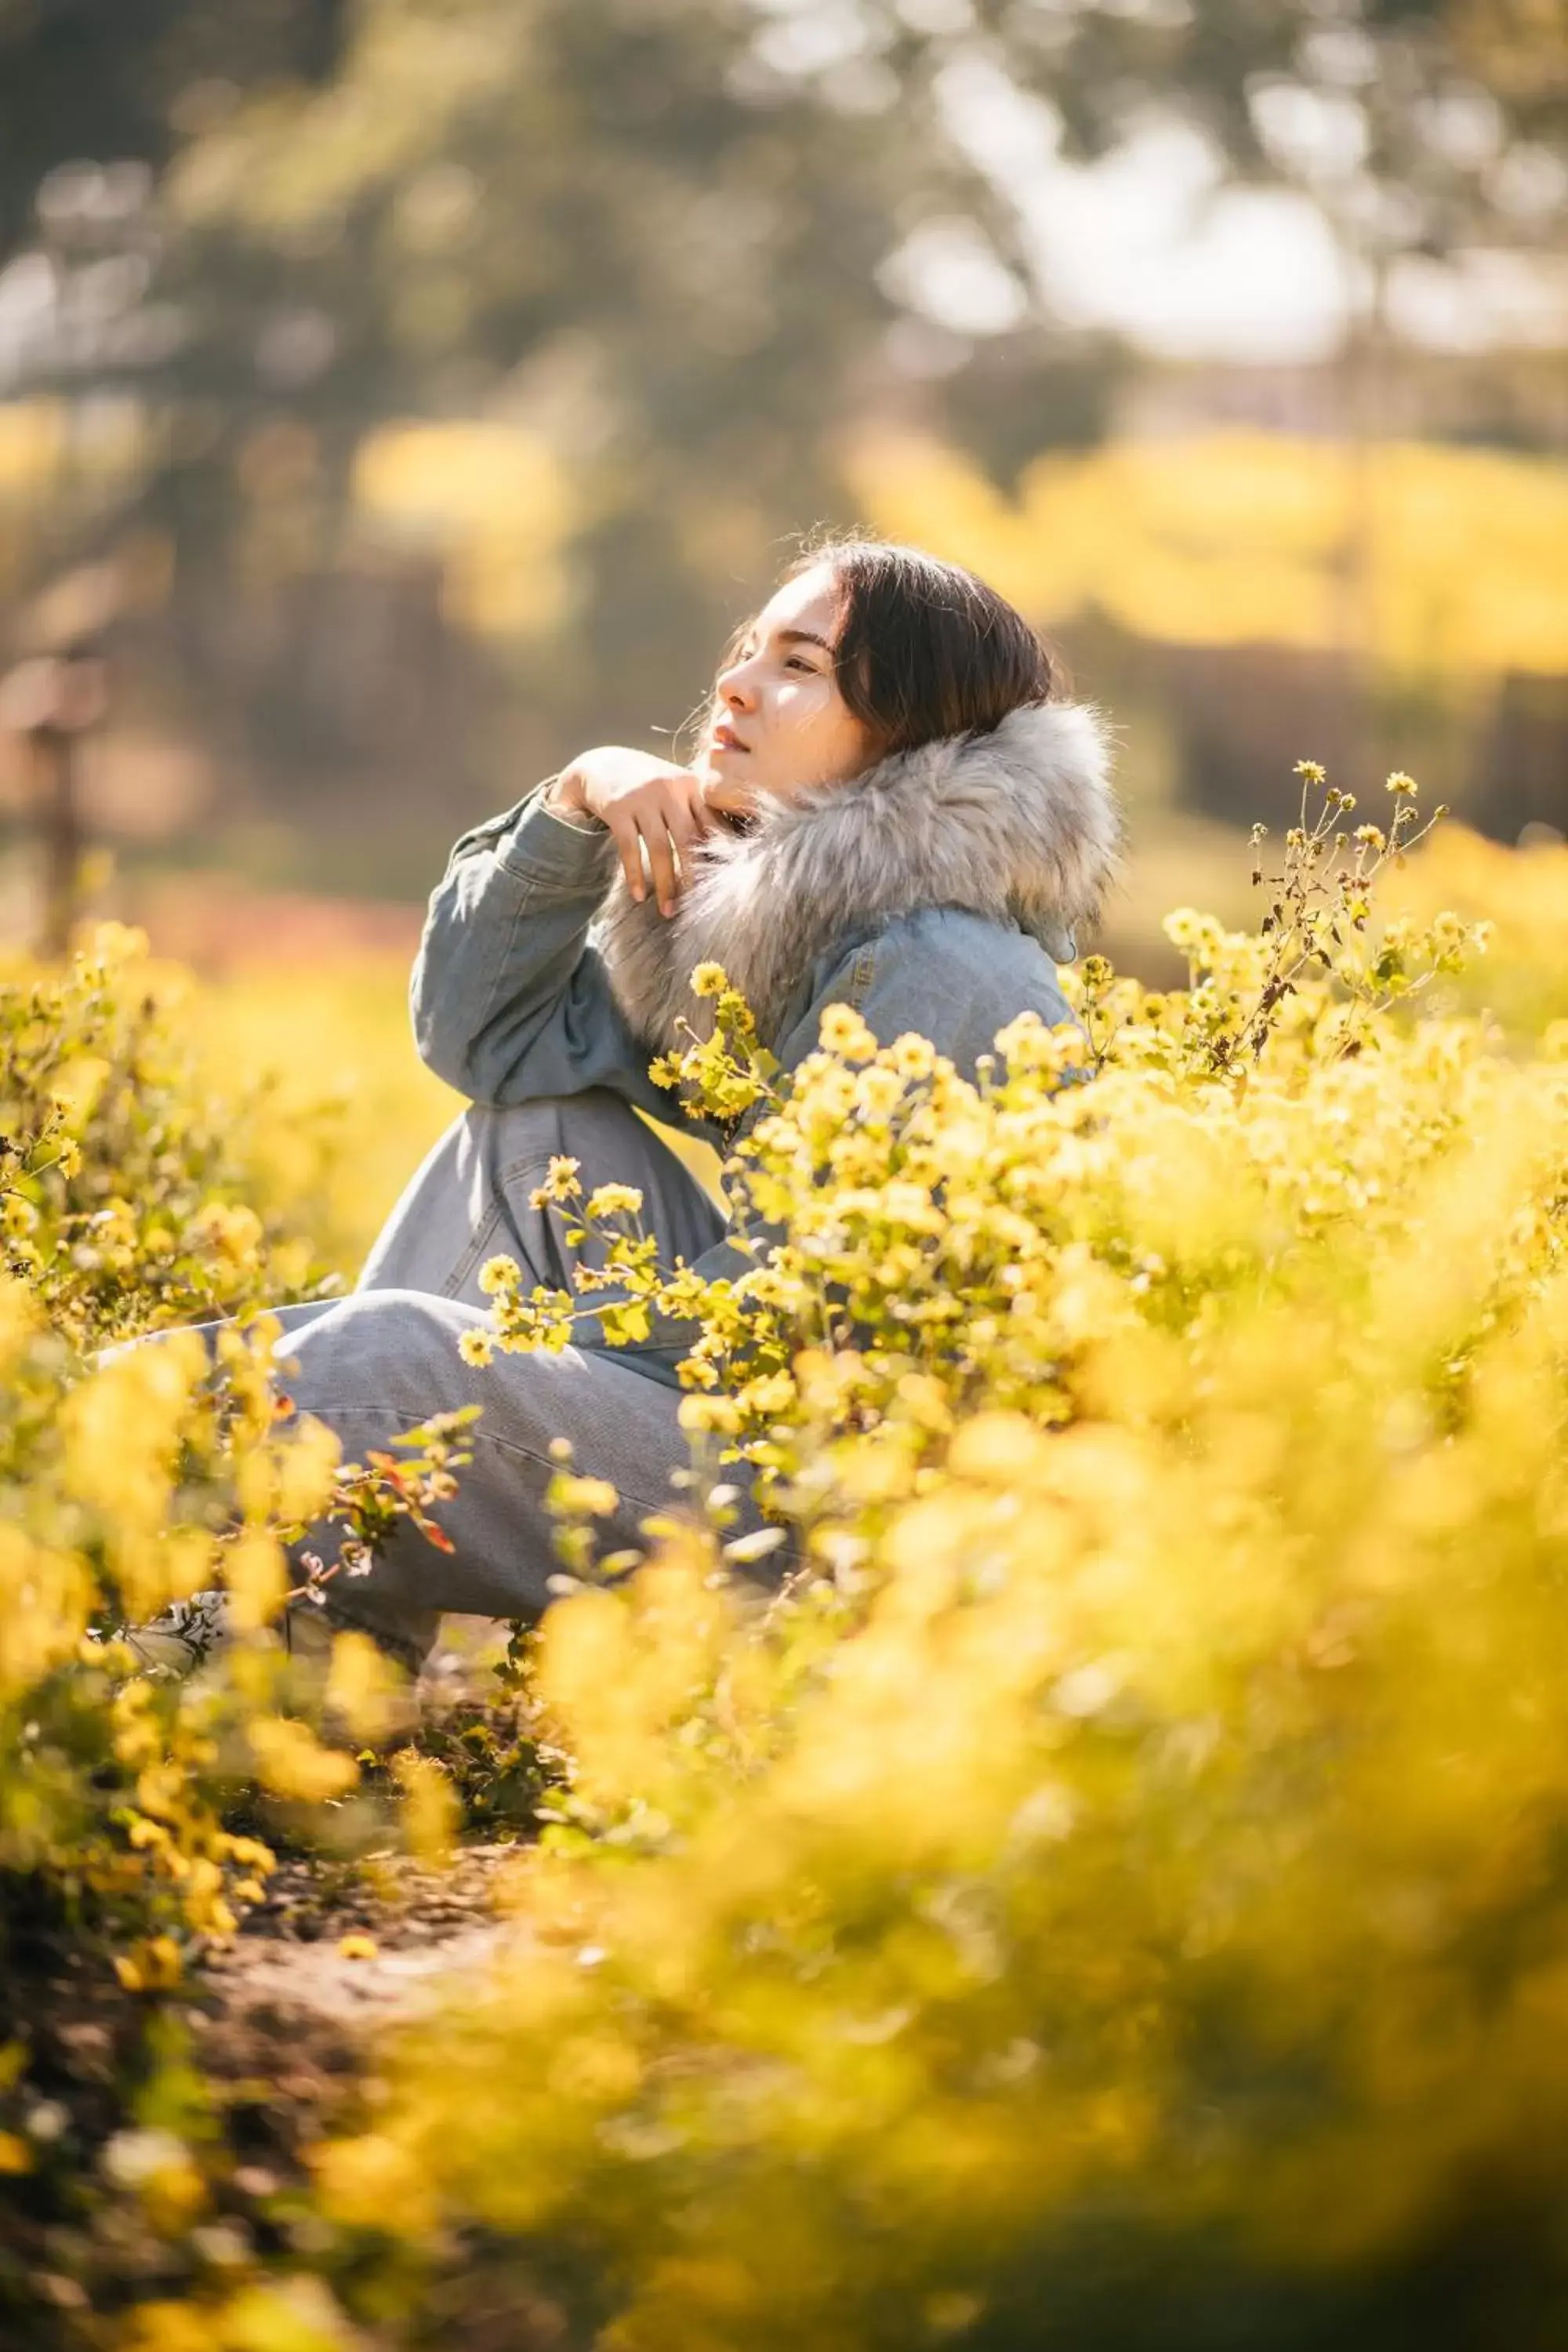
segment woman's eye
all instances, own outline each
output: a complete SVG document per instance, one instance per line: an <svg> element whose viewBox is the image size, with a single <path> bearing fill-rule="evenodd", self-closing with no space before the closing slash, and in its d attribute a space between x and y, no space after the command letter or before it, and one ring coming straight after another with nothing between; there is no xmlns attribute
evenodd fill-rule
<svg viewBox="0 0 1568 2352"><path fill-rule="evenodd" d="M793 656L786 659L785 667L801 671L808 675L816 675L816 665L798 656Z"/></svg>

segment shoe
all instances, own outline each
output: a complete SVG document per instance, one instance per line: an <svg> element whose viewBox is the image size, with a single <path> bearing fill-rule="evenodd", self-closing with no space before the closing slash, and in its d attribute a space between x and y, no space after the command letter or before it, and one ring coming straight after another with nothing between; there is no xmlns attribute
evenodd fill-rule
<svg viewBox="0 0 1568 2352"><path fill-rule="evenodd" d="M230 1596L224 1590L213 1589L173 1603L143 1623L119 1627L113 1636L130 1649L143 1671L184 1677L195 1673L238 1639L232 1623ZM259 1638L267 1646L279 1645L293 1656L307 1658L325 1665L331 1662L333 1625L320 1607L295 1603L286 1608L277 1624Z"/></svg>
<svg viewBox="0 0 1568 2352"><path fill-rule="evenodd" d="M189 1679L242 1638L260 1646L284 1650L298 1671L297 1693L325 1706L336 1633L346 1629L321 1606L304 1600L292 1601L265 1632L241 1638L232 1624L230 1595L216 1588L173 1603L143 1624L120 1627L113 1636L132 1650L142 1672L164 1679ZM384 1691L379 1706L383 1720L374 1733L357 1727L351 1730L354 1743L374 1748L402 1742L417 1730L422 1712L416 1686L417 1667L391 1649L387 1654L409 1670L397 1687ZM351 1737L350 1726L327 1706L325 1720L335 1736Z"/></svg>
<svg viewBox="0 0 1568 2352"><path fill-rule="evenodd" d="M219 1651L229 1646L233 1641L228 1594L216 1588L172 1603L148 1622L117 1628L113 1637L129 1648L143 1670L184 1677L195 1672Z"/></svg>

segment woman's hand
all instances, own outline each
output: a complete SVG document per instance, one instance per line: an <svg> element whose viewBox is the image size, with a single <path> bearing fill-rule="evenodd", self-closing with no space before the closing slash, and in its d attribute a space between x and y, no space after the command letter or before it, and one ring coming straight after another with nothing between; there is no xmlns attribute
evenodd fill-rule
<svg viewBox="0 0 1568 2352"><path fill-rule="evenodd" d="M606 824L616 840L629 889L638 902L647 895L641 855L645 847L661 915L670 916L687 876L684 864L689 850L710 830L712 822L694 772L626 746L601 746L580 754L553 782L547 797L553 807L590 814Z"/></svg>

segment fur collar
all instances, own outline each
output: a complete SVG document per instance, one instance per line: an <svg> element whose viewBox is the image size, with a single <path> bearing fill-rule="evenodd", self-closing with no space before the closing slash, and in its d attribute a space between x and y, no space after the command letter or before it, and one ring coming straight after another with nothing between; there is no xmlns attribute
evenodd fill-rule
<svg viewBox="0 0 1568 2352"><path fill-rule="evenodd" d="M953 736L887 759L847 783L812 787L785 801L763 795L749 833L716 828L702 845L696 872L667 920L651 897L636 902L619 870L592 934L624 1014L649 1051L666 1051L710 1028L712 1005L690 993L689 974L700 961L718 961L752 1005L763 1043L776 1045L792 1002L819 958L843 938L917 909L959 907L1032 934L1058 962L1075 955L1074 929L1094 919L1117 858L1121 826L1109 783L1109 748L1104 723L1089 706L1053 703L1014 710L992 733Z"/></svg>

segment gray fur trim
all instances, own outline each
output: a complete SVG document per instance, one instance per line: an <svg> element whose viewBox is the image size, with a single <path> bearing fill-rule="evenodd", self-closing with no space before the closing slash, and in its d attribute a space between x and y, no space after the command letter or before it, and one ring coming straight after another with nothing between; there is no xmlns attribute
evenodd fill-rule
<svg viewBox="0 0 1568 2352"><path fill-rule="evenodd" d="M791 799L760 796L755 827L744 835L716 828L699 852L699 868L667 920L651 895L638 904L619 870L592 935L626 1020L652 1052L682 1043L681 1022L705 1034L712 1007L690 994L689 974L700 962L718 961L752 1006L763 1042L776 1043L785 1009L817 960L842 938L918 909L957 907L1032 933L1059 962L1076 953L1072 931L1093 921L1115 866L1121 840L1105 724L1089 706L1061 702L1015 709L993 732L950 737L887 759L848 782L808 787Z"/></svg>

